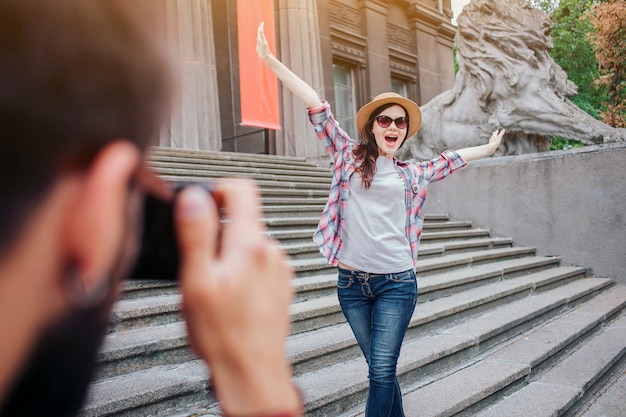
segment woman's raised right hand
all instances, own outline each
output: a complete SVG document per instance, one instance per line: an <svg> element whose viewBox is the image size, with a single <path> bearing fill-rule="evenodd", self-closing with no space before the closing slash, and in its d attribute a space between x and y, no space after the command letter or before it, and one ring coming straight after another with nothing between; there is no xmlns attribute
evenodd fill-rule
<svg viewBox="0 0 626 417"><path fill-rule="evenodd" d="M265 61L274 55L271 53L267 39L264 33L264 22L260 22L257 33L257 40L256 51L261 60Z"/></svg>

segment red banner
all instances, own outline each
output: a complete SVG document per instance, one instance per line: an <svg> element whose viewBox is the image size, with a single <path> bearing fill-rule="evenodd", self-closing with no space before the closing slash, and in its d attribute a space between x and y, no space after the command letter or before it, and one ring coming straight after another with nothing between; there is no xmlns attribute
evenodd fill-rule
<svg viewBox="0 0 626 417"><path fill-rule="evenodd" d="M273 73L259 58L256 52L256 46L257 30L260 22L264 21L264 31L271 49L275 53L274 7L272 0L237 0L238 34L239 65L240 79L240 96L242 125L259 127L277 130L281 130L280 121L277 79Z"/></svg>

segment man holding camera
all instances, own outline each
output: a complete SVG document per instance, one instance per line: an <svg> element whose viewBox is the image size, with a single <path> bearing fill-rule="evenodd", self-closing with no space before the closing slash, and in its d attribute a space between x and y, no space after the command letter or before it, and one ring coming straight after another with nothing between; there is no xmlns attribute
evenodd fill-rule
<svg viewBox="0 0 626 417"><path fill-rule="evenodd" d="M92 377L97 350L102 343L113 304L137 252L142 195L162 192L143 162L147 147L156 139L162 123L168 116L173 90L170 65L162 40L138 0L59 0L44 2L36 0L0 0L0 251L0 416L71 416L79 411ZM211 199L201 187L188 187L177 198L174 214L181 259L179 276L184 312L193 349L210 365L218 398L227 416L301 416L301 399L292 384L290 367L285 352L285 340L289 332L288 307L293 296L289 280L293 276L277 246L265 237L259 220L257 188L241 180L224 180L217 183ZM219 210L224 209L230 221L220 232L221 240L218 247Z"/></svg>

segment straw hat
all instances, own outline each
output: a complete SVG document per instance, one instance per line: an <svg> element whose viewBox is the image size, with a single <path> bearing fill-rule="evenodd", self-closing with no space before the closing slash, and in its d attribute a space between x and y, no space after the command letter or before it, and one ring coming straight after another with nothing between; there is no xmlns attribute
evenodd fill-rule
<svg viewBox="0 0 626 417"><path fill-rule="evenodd" d="M377 108L385 104L390 103L399 104L406 110L409 121L409 129L406 138L409 138L417 133L422 123L422 118L421 111L418 105L413 101L403 97L399 94L392 92L387 92L378 95L371 101L360 108L357 114L356 121L357 127L359 132L362 132L372 114Z"/></svg>

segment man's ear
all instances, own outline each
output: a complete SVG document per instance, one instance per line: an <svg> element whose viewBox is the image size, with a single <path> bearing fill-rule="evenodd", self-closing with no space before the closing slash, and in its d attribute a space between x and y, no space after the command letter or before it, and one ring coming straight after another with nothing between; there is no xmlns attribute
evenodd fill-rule
<svg viewBox="0 0 626 417"><path fill-rule="evenodd" d="M106 145L97 155L85 174L71 211L66 218L65 248L76 270L74 271L82 282L84 289L87 293L107 279L110 271L120 252L121 245L125 236L127 224L127 207L129 195L129 184L140 163L142 157L138 149L131 142L117 141Z"/></svg>

